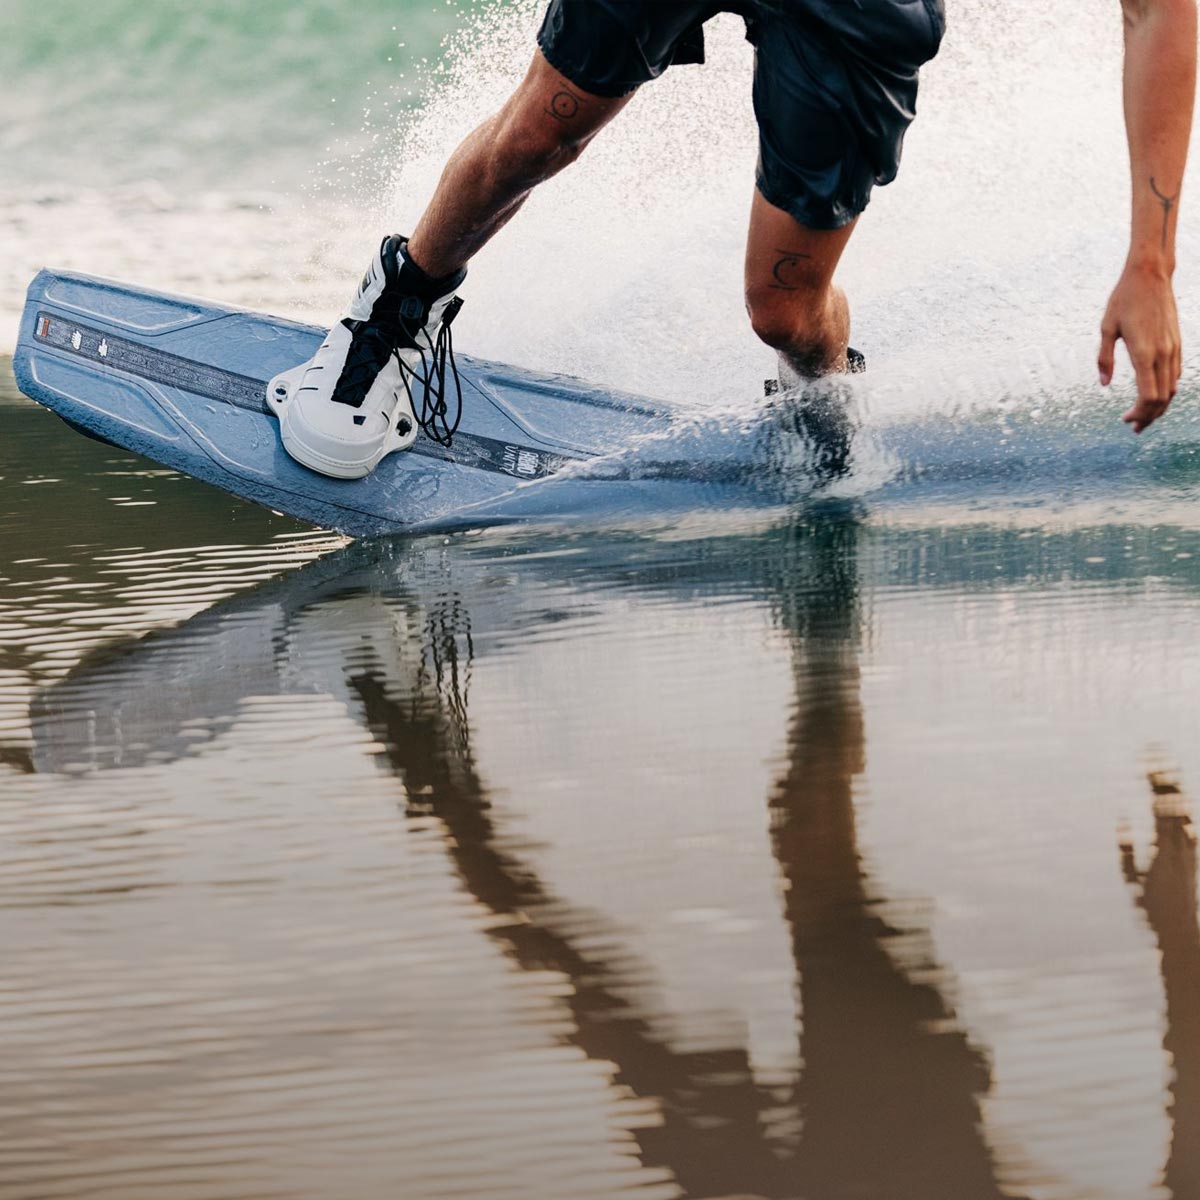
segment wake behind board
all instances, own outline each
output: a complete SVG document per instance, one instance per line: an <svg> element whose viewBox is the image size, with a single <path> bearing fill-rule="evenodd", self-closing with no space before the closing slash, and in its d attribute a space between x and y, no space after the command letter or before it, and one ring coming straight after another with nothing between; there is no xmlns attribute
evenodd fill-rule
<svg viewBox="0 0 1200 1200"><path fill-rule="evenodd" d="M580 461L670 427L671 411L558 376L548 376L460 356L464 418L450 450L421 436L411 450L388 456L369 478L351 481L329 479L294 462L281 447L277 422L266 407L266 381L312 356L325 330L235 308L150 291L106 279L45 270L30 283L13 365L20 390L81 431L287 515L358 537L472 521L472 513L503 520L508 508L504 500ZM604 487L595 480L571 482L572 488Z"/></svg>

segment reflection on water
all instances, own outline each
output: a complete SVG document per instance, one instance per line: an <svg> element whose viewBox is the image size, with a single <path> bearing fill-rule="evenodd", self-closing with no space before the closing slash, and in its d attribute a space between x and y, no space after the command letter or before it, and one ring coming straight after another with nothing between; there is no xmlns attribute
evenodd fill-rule
<svg viewBox="0 0 1200 1200"><path fill-rule="evenodd" d="M992 1151L980 1126L979 1096L991 1086L987 1061L957 1026L940 984L946 977L923 927L899 928L887 920L861 861L854 810L854 781L866 767L856 614L855 529L834 524L811 547L810 589L798 593L791 580L780 589L785 621L793 642L796 701L788 737L788 764L771 799L772 846L781 869L802 1014L801 1059L804 1065L795 1089L801 1127L794 1169L770 1195L929 1197L1001 1197Z"/></svg>
<svg viewBox="0 0 1200 1200"><path fill-rule="evenodd" d="M1200 618L1200 534L1145 522L1048 529L887 521L829 507L790 527L560 535L509 532L346 547L65 433L37 410L8 403L0 500L7 554L0 584L0 904L0 1197L593 1197L936 1198L1200 1196L1195 1133L1200 1095L1200 967L1194 830L1180 780L1195 771ZM1112 869L1112 829L1121 821L1123 877ZM1154 757L1150 805L1141 790L1146 755Z"/></svg>
<svg viewBox="0 0 1200 1200"><path fill-rule="evenodd" d="M1172 1140L1163 1182L1173 1197L1200 1197L1200 1026L1200 927L1197 920L1197 837L1189 805L1178 783L1161 771L1150 774L1156 836L1149 868L1141 872L1132 841L1122 840L1121 851L1123 871L1155 935L1161 955L1161 969L1166 996L1167 1028L1164 1045L1173 1065L1171 1096Z"/></svg>

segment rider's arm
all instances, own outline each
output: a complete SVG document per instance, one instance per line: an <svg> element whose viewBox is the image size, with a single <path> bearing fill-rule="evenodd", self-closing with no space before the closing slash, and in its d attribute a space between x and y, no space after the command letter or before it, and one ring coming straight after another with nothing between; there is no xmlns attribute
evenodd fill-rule
<svg viewBox="0 0 1200 1200"><path fill-rule="evenodd" d="M1101 382L1107 386L1113 375L1115 341L1123 339L1137 376L1137 402L1123 417L1139 433L1166 411L1181 375L1181 343L1172 282L1175 265L1175 237L1194 103L1197 51L1197 0L1122 0L1125 25L1124 103L1132 174L1132 228L1129 255L1104 317L1099 364Z"/></svg>

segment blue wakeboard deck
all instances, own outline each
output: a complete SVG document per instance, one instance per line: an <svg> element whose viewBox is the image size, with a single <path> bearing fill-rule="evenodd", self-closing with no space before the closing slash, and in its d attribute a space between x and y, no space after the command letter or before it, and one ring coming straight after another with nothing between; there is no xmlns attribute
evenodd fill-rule
<svg viewBox="0 0 1200 1200"><path fill-rule="evenodd" d="M325 330L214 303L158 293L107 279L45 270L30 283L13 365L20 390L83 432L282 513L358 537L469 522L474 512L495 521L524 507L504 501L571 464L670 427L671 410L559 376L543 375L460 356L464 419L449 451L421 436L411 451L390 455L370 477L355 481L330 480L294 462L281 447L277 422L265 405L266 382L275 374L310 358ZM571 485L593 489L606 485L597 479Z"/></svg>

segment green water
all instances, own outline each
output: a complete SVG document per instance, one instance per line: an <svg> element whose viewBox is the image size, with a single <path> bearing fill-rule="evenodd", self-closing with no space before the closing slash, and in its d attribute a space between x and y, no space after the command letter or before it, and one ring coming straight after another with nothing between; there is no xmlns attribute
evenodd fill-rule
<svg viewBox="0 0 1200 1200"><path fill-rule="evenodd" d="M365 125L381 126L414 98L406 90L417 82L423 62L438 57L440 43L474 6L409 0L364 0L360 3L210 0L184 4L116 0L98 5L72 0L48 6L31 0L7 0L0 18L0 104L7 115L0 137L7 186L104 188L153 178L172 191L183 185L207 191L273 187L276 191L305 180L333 143L345 154L359 145Z"/></svg>
<svg viewBox="0 0 1200 1200"><path fill-rule="evenodd" d="M523 21L535 20L529 4L511 5L505 0L374 0L350 6L331 1L241 4L226 0L145 4L124 0L98 5L9 0L0 11L0 244L0 353L12 352L21 298L31 276L48 264L328 321L344 302L347 280L361 275L360 256L398 218L389 180L401 161L404 133L446 67L446 40L460 35L470 47L479 21L505 22L520 6Z"/></svg>

